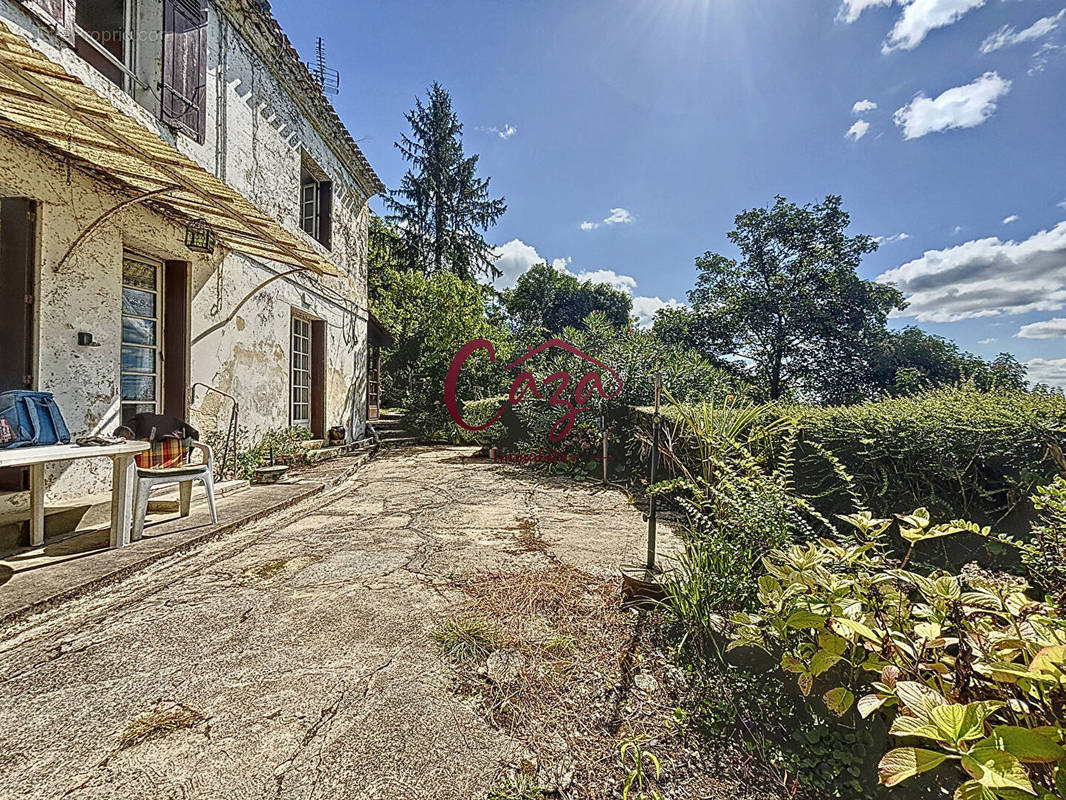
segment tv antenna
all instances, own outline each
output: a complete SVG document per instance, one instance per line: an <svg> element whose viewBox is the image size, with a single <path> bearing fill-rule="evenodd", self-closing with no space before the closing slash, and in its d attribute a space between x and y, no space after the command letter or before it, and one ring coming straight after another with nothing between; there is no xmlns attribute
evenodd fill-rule
<svg viewBox="0 0 1066 800"><path fill-rule="evenodd" d="M308 66L314 80L325 95L338 95L340 86L340 76L338 71L327 67L324 42L322 37L317 37L315 60Z"/></svg>

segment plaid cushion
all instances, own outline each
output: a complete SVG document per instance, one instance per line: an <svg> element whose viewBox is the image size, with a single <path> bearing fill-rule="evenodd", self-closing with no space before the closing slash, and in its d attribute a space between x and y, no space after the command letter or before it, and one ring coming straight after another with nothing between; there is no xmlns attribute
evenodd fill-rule
<svg viewBox="0 0 1066 800"><path fill-rule="evenodd" d="M142 469L171 469L184 466L188 460L188 456L190 448L188 439L167 438L151 443L151 448L136 455L135 460L138 467Z"/></svg>

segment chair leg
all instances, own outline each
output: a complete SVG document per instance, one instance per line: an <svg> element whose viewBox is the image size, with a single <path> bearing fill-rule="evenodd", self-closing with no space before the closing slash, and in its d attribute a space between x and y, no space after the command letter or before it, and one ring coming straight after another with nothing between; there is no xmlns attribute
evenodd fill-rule
<svg viewBox="0 0 1066 800"><path fill-rule="evenodd" d="M218 524L218 517L216 509L213 482L213 477L209 469L203 476L203 481L208 504L212 519L213 524Z"/></svg>
<svg viewBox="0 0 1066 800"><path fill-rule="evenodd" d="M137 480L135 489L134 514L132 537L132 541L140 540L143 536L150 491L150 485L148 481L142 480Z"/></svg>
<svg viewBox="0 0 1066 800"><path fill-rule="evenodd" d="M193 480L183 481L179 483L179 515L186 518L190 513L191 498L192 494Z"/></svg>

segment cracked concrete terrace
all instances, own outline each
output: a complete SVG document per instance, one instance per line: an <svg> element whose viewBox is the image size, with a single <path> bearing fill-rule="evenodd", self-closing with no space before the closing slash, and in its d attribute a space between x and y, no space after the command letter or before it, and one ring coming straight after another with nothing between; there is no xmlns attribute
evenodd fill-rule
<svg viewBox="0 0 1066 800"><path fill-rule="evenodd" d="M132 575L5 627L0 645L0 796L7 798L129 798L150 797L255 798L484 798L514 742L453 689L451 670L437 652L430 633L457 603L456 576L544 567L546 549L553 562L603 577L616 575L618 564L641 557L646 524L619 491L460 458L470 450L438 447L388 451L339 486L188 552L161 559ZM535 519L541 550L516 545L525 520Z"/></svg>

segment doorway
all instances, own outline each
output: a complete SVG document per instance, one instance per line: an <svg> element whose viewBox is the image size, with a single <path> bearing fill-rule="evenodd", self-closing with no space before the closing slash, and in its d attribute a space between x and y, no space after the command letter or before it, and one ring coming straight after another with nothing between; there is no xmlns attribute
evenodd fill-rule
<svg viewBox="0 0 1066 800"><path fill-rule="evenodd" d="M310 430L314 438L325 439L325 397L326 329L325 322L294 313L291 318L290 357L290 425L302 427Z"/></svg>
<svg viewBox="0 0 1066 800"><path fill-rule="evenodd" d="M120 371L121 421L124 425L134 415L144 413L162 413L184 421L187 411L189 358L188 321L188 261L164 261L127 250L123 252L121 311L122 335Z"/></svg>
<svg viewBox="0 0 1066 800"><path fill-rule="evenodd" d="M37 202L24 198L1 198L0 203L0 340L4 343L3 356L0 360L0 391L34 388L34 324L37 221ZM16 491L28 488L27 470L20 468L0 469L0 491Z"/></svg>
<svg viewBox="0 0 1066 800"><path fill-rule="evenodd" d="M367 419L371 421L378 420L380 416L380 347L372 344L368 349L367 390Z"/></svg>

